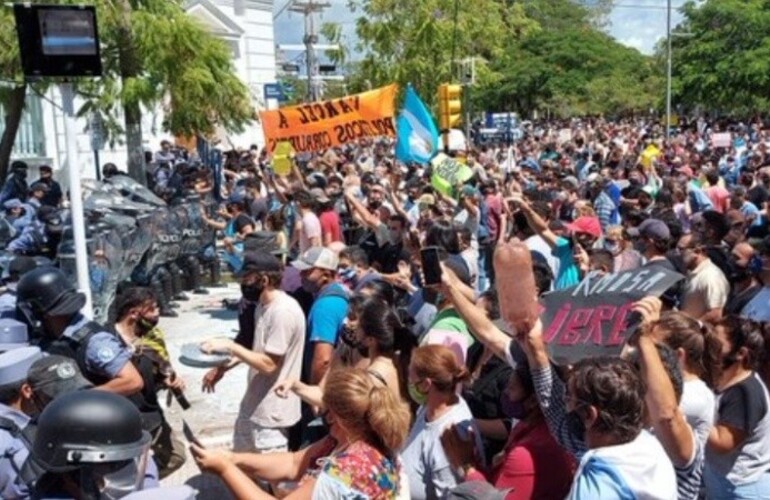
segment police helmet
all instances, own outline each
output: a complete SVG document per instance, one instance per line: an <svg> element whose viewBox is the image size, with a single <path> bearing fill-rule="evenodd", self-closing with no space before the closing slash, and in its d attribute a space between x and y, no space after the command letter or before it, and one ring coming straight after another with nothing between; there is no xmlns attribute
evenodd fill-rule
<svg viewBox="0 0 770 500"><path fill-rule="evenodd" d="M58 316L63 316L75 314L84 306L86 299L84 295L76 291L70 281L60 269L50 266L44 266L25 273L21 278L17 286L17 306L22 318L26 319L32 327L38 327L40 322L45 315Z"/></svg>
<svg viewBox="0 0 770 500"><path fill-rule="evenodd" d="M140 412L127 398L104 391L86 390L62 395L50 403L39 416L37 430L31 453L34 462L47 472L64 472L74 470L86 465L102 464L131 461L143 455L148 449L151 439L150 434L142 430Z"/></svg>

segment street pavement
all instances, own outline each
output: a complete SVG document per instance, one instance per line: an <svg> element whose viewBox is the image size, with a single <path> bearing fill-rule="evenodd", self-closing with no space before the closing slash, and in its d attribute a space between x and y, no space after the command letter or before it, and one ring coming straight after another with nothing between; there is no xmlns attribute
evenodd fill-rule
<svg viewBox="0 0 770 500"><path fill-rule="evenodd" d="M178 318L161 318L160 326L165 333L168 347L174 367L187 386L185 393L192 407L184 412L175 400L164 410L168 420L180 440L186 444L182 431L182 418L186 421L205 447L217 449L229 449L232 445L232 430L246 385L247 370L245 366L239 366L227 373L217 386L214 394L202 393L201 382L207 369L187 367L179 362L180 351L183 344L202 341L214 337L234 337L237 332L237 312L226 309L222 303L223 299L237 300L241 295L237 283L231 283L225 288L208 288L209 295L194 295L188 292L190 300L179 302ZM187 450L187 462L182 468L162 481L162 486L172 486L188 484L199 490L198 498L202 500L210 499L225 500L233 497L215 476L201 474ZM166 392L160 394L164 405L166 402Z"/></svg>

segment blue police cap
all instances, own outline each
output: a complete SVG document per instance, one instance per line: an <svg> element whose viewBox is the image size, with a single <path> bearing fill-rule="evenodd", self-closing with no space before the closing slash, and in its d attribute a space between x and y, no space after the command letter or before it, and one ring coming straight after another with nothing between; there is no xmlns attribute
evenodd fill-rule
<svg viewBox="0 0 770 500"><path fill-rule="evenodd" d="M26 380L29 369L33 363L44 356L41 350L37 347L24 347L16 349L0 354L0 385L8 385L22 382Z"/></svg>
<svg viewBox="0 0 770 500"><path fill-rule="evenodd" d="M26 347L29 345L28 332L27 325L21 322L11 318L0 318L0 352Z"/></svg>

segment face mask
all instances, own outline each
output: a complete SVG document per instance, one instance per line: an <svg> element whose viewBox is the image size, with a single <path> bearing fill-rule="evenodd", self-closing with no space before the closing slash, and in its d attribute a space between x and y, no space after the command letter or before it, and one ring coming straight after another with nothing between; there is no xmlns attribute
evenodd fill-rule
<svg viewBox="0 0 770 500"><path fill-rule="evenodd" d="M731 261L731 266L732 270L730 274L729 278L731 282L740 282L749 279L751 276L751 272L747 266L741 266L734 262L736 261Z"/></svg>
<svg viewBox="0 0 770 500"><path fill-rule="evenodd" d="M610 244L605 242L604 245L605 250L606 250L613 254L613 255L617 255L620 251L620 245L616 242Z"/></svg>
<svg viewBox="0 0 770 500"><path fill-rule="evenodd" d="M565 424L567 428L570 435L583 440L586 432L585 425L582 419L576 410L573 410L566 413L565 418Z"/></svg>
<svg viewBox="0 0 770 500"><path fill-rule="evenodd" d="M354 268L350 267L345 269L341 269L338 271L338 275L343 281L350 282L355 282L356 272Z"/></svg>
<svg viewBox="0 0 770 500"><path fill-rule="evenodd" d="M389 242L393 245L394 245L398 244L401 240L401 235L400 231L395 231L391 230L390 232L389 230Z"/></svg>
<svg viewBox="0 0 770 500"><path fill-rule="evenodd" d="M427 401L427 394L421 392L414 383L408 383L408 392L412 400L416 403L421 406L425 405Z"/></svg>
<svg viewBox="0 0 770 500"><path fill-rule="evenodd" d="M257 302L259 299L263 290L259 285L255 284L241 284L241 292L244 299L254 302Z"/></svg>
<svg viewBox="0 0 770 500"><path fill-rule="evenodd" d="M647 249L647 242L642 239L638 239L634 241L633 245L635 250L641 254L644 255Z"/></svg>
<svg viewBox="0 0 770 500"><path fill-rule="evenodd" d="M305 277L301 278L302 287L305 291L312 294L316 294L320 289L318 285L314 282Z"/></svg>
<svg viewBox="0 0 770 500"><path fill-rule="evenodd" d="M142 331L148 332L155 328L159 322L159 318L149 318L141 317L137 322L137 324Z"/></svg>
<svg viewBox="0 0 770 500"><path fill-rule="evenodd" d="M521 420L525 418L527 414L527 412L523 401L512 401L507 392L503 392L501 400L501 410L506 417Z"/></svg>
<svg viewBox="0 0 770 500"><path fill-rule="evenodd" d="M369 208L373 210L379 209L381 207L382 203L382 201L378 200L370 200L369 204Z"/></svg>

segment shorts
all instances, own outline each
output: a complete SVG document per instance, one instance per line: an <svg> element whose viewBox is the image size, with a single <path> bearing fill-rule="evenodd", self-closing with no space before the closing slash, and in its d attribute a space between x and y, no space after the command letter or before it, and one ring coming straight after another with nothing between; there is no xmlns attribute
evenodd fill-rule
<svg viewBox="0 0 770 500"><path fill-rule="evenodd" d="M288 428L269 428L258 425L250 420L239 417L236 421L233 438L233 452L251 452L262 453L288 451Z"/></svg>

